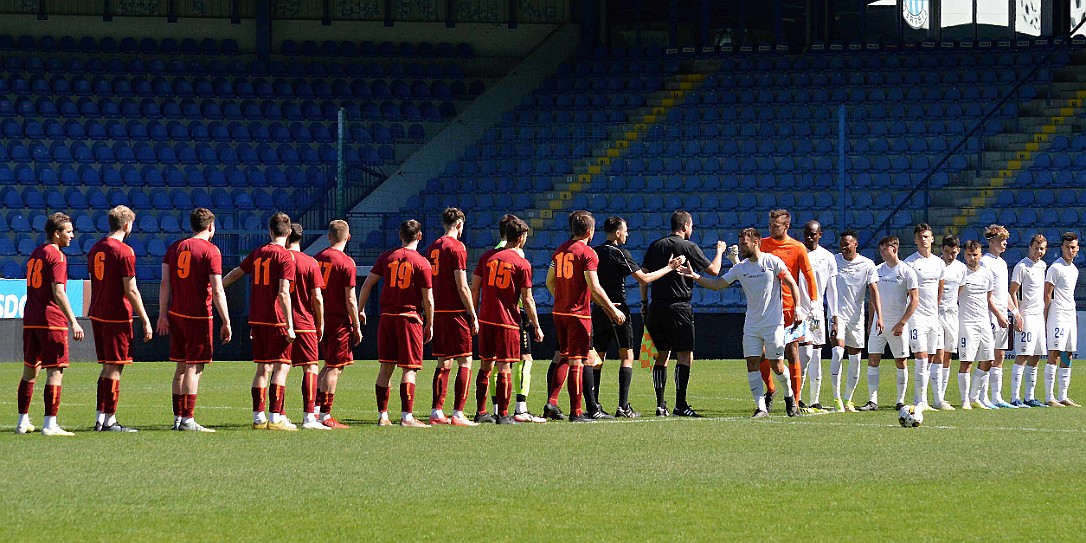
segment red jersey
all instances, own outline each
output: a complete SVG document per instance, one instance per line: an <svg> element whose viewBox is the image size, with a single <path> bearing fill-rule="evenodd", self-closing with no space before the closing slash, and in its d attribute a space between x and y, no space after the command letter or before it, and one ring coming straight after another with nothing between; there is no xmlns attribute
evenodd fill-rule
<svg viewBox="0 0 1086 543"><path fill-rule="evenodd" d="M326 321L343 322L350 322L347 312L347 300L346 289L356 287L356 262L342 251L328 246L314 256L319 265L323 281L323 296Z"/></svg>
<svg viewBox="0 0 1086 543"><path fill-rule="evenodd" d="M493 248L495 249L490 249L484 252L480 258L473 272L473 275L480 277L484 284L488 276L488 270L486 264L491 257L505 248Z"/></svg>
<svg viewBox="0 0 1086 543"><path fill-rule="evenodd" d="M42 244L31 253L27 266L27 297L24 309L23 328L43 328L61 330L66 330L68 326L68 319L56 302L53 292L53 283L67 284L67 269L65 256L58 247L52 244Z"/></svg>
<svg viewBox="0 0 1086 543"><path fill-rule="evenodd" d="M312 289L317 288L323 288L324 284L318 263L314 258L300 251L290 251L294 257L295 265L295 279L291 284L291 292L293 323L295 330L316 330L315 318L313 310Z"/></svg>
<svg viewBox="0 0 1086 543"><path fill-rule="evenodd" d="M584 272L597 270L599 261L596 252L583 241L568 240L559 247L552 256L552 263L555 268L555 284L554 301L552 313L556 315L572 316L587 319L591 318L591 298Z"/></svg>
<svg viewBox="0 0 1086 543"><path fill-rule="evenodd" d="M170 245L162 261L168 266L171 295L168 312L176 316L204 319L211 319L212 297L210 277L214 275L222 275L221 255L217 247L210 241L194 237L179 240Z"/></svg>
<svg viewBox="0 0 1086 543"><path fill-rule="evenodd" d="M512 249L488 250L475 273L482 278L479 314L480 322L508 328L520 329L520 313L518 305L522 288L532 288L532 271L530 263Z"/></svg>
<svg viewBox="0 0 1086 543"><path fill-rule="evenodd" d="M817 301L818 295L814 277L814 273L810 263L806 246L802 243L792 238L786 236L784 240L779 241L770 237L762 238L760 246L760 250L774 255L781 259L789 270L794 280L799 284L801 271L807 283L807 292L811 293L812 302ZM794 310L795 302L789 286L781 283L782 304L785 312Z"/></svg>
<svg viewBox="0 0 1086 543"><path fill-rule="evenodd" d="M295 261L291 252L282 246L272 243L268 243L250 253L240 265L241 270L252 277L250 292L249 325L286 326L285 316L278 302L279 285L281 279L293 282L295 278Z"/></svg>
<svg viewBox="0 0 1086 543"><path fill-rule="evenodd" d="M460 312L465 311L454 276L454 272L460 270L466 270L467 253L464 244L459 240L449 236L442 236L436 240L426 249L424 254L430 261L432 266L434 306L435 312Z"/></svg>
<svg viewBox="0 0 1086 543"><path fill-rule="evenodd" d="M432 285L431 266L428 260L416 251L401 247L381 254L369 272L381 276L385 282L380 299L380 310L382 315L412 315L421 318L422 300L422 288L430 289Z"/></svg>
<svg viewBox="0 0 1086 543"><path fill-rule="evenodd" d="M91 271L91 299L88 314L91 319L102 322L129 322L132 317L131 303L125 295L123 278L135 277L136 258L131 247L119 240L109 237L105 237L94 244L88 255L88 261Z"/></svg>

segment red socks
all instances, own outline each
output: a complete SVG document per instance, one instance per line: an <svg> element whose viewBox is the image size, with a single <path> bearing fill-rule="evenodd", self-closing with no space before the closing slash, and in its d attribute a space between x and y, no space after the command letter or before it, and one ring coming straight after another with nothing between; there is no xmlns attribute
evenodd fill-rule
<svg viewBox="0 0 1086 543"><path fill-rule="evenodd" d="M477 374L476 381L476 389L477 413L487 413L487 402L489 391L489 387L490 371L481 371Z"/></svg>
<svg viewBox="0 0 1086 543"><path fill-rule="evenodd" d="M496 391L498 402L499 415L503 417L509 415L509 407L512 390L512 382L511 373L499 372L496 381Z"/></svg>
<svg viewBox="0 0 1086 543"><path fill-rule="evenodd" d="M253 412L262 412L266 411L267 397L267 388L257 387L252 387L251 392L253 408Z"/></svg>
<svg viewBox="0 0 1086 543"><path fill-rule="evenodd" d="M763 381L766 385L767 392L771 394L776 392L776 384L771 372L769 360L763 359L759 367L759 370Z"/></svg>
<svg viewBox="0 0 1086 543"><path fill-rule="evenodd" d="M412 413L413 411L415 394L415 383L401 383L400 386L401 411L404 413Z"/></svg>
<svg viewBox="0 0 1086 543"><path fill-rule="evenodd" d="M557 404L560 392L564 384L567 379L570 368L567 359L563 359L555 366L553 376L553 382L549 383L550 389L548 392L548 402L556 406ZM576 378L579 382L580 377Z"/></svg>
<svg viewBox="0 0 1086 543"><path fill-rule="evenodd" d="M378 412L385 412L388 410L388 406L390 399L390 387L383 387L376 384L375 389Z"/></svg>
<svg viewBox="0 0 1086 543"><path fill-rule="evenodd" d="M57 416L60 403L61 389L61 385L45 385L44 390L45 416Z"/></svg>
<svg viewBox="0 0 1086 543"><path fill-rule="evenodd" d="M184 399L185 395L179 394L173 394L172 397L173 413L175 417L181 417L184 409Z"/></svg>
<svg viewBox="0 0 1086 543"><path fill-rule="evenodd" d="M456 374L455 381L455 389L454 410L463 411L466 406L467 399L468 399L472 370L470 367L459 367Z"/></svg>
<svg viewBox="0 0 1086 543"><path fill-rule="evenodd" d="M182 396L181 416L184 418L193 418L197 399L197 394L186 394Z"/></svg>
<svg viewBox="0 0 1086 543"><path fill-rule="evenodd" d="M284 414L285 394L286 387L282 385L276 385L272 384L270 388L270 396L271 412L280 414Z"/></svg>
<svg viewBox="0 0 1086 543"><path fill-rule="evenodd" d="M34 390L35 384L34 382L28 382L24 380L20 380L18 388L17 399L18 409L18 413L24 415L28 413Z"/></svg>
<svg viewBox="0 0 1086 543"><path fill-rule="evenodd" d="M432 409L439 410L443 409L447 394L447 390L450 372L450 369L438 367L435 371L433 379L433 392Z"/></svg>
<svg viewBox="0 0 1086 543"><path fill-rule="evenodd" d="M308 372L303 372L301 394L302 392L303 409L304 413L313 413L315 410L317 391L317 374Z"/></svg>
<svg viewBox="0 0 1086 543"><path fill-rule="evenodd" d="M571 416L579 416L583 414L582 406L583 386L582 376L583 377L584 366L573 366L569 368L569 381L568 390L570 402L570 412Z"/></svg>
<svg viewBox="0 0 1086 543"><path fill-rule="evenodd" d="M802 366L798 361L793 363L788 364L789 368L794 397L798 400L800 396L801 386L803 376L802 375Z"/></svg>
<svg viewBox="0 0 1086 543"><path fill-rule="evenodd" d="M99 378L97 388L96 411L111 415L116 413L119 397L119 380L103 378Z"/></svg>

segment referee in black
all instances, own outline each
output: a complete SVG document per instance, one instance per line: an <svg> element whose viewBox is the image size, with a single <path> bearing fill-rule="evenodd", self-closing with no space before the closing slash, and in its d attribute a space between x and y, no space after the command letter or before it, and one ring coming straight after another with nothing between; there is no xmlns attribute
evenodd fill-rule
<svg viewBox="0 0 1086 543"><path fill-rule="evenodd" d="M674 416L701 417L688 403L686 396L694 345L694 325L691 299L694 282L675 273L666 275L652 284L651 303L645 301L650 300L647 284L641 284L642 304L642 316L647 315L646 326L658 351L653 370L653 380L657 401L656 416L670 416L664 395L667 379L666 369L671 351L675 351L678 363L675 370L676 396ZM645 273L668 265L669 260L682 256L688 265L697 271L712 275L719 274L724 244L719 240L716 245L717 251L711 263L699 247L689 240L693 231L692 215L683 210L677 210L671 214L671 234L652 243L646 251L641 271Z"/></svg>
<svg viewBox="0 0 1086 543"><path fill-rule="evenodd" d="M593 369L595 386L599 388L601 381L602 366L608 350L613 343L617 344L620 364L618 379L618 407L614 417L636 418L640 416L629 404L629 390L632 379L634 355L634 336L629 307L626 300L625 278L632 275L643 287L674 271L686 261L684 257L673 258L662 267L650 273L643 272L624 247L628 237L627 223L622 217L611 216L603 224L608 241L595 247L599 260L597 272L600 284L607 295L626 316L624 324L614 324L602 309L594 303L592 313L593 347L599 357L599 362ZM586 406L594 419L604 417L602 408L598 405ZM598 401L598 392L592 396Z"/></svg>

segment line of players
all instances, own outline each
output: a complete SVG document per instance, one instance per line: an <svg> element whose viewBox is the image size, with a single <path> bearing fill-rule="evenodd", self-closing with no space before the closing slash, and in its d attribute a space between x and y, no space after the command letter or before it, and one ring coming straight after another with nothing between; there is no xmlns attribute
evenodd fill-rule
<svg viewBox="0 0 1086 543"><path fill-rule="evenodd" d="M898 368L898 405L904 402L909 343L916 354L916 403L925 407L929 375L937 409L953 409L944 399L951 352L963 347L959 382L965 408L1077 405L1066 396L1076 332L1073 297L1077 237L1068 232L1061 241L1063 256L1044 277L1045 238L1036 235L1001 299L998 276L1008 233L996 224L987 231L991 253L981 260L978 247L966 242L966 267L956 261L957 239L945 238L943 260L931 254L932 229L920 224L915 233L918 251L899 266L896 237L885 238L878 244L885 264L878 266L856 252L856 233L844 232L836 258L818 245L822 227L813 221L804 227L804 245L788 237L791 215L784 209L770 213L770 237L760 239L752 228L741 233L739 248L728 253L733 268L718 280L697 275L718 273L726 244L719 242L712 262L689 239L694 223L684 210L672 214L672 234L651 244L641 268L621 246L627 234L625 221L613 216L605 225L609 241L601 246L607 289L597 274L601 260L589 245L596 221L586 210L570 214L571 238L553 254L546 284L555 296L554 315L559 347L548 373L547 418L563 419L556 398L568 377L572 422L606 417L597 400L601 353L616 339L620 349L619 416L640 416L628 405L633 341L623 283L632 274L644 290L642 313L660 351L653 370L658 416L671 415L663 398L670 350L677 351L675 415L700 417L685 400L693 354L692 279L717 290L739 279L749 298L743 345L758 418L769 413L775 393L770 369L784 389L788 415L820 410L820 348L825 342L827 321L834 346L831 371L837 411L851 411L863 343L865 290L871 290L872 321L868 378L870 399L860 410L876 410L881 351L889 344ZM345 221L331 222L328 247L313 259L300 252L301 227L279 212L269 220L270 243L254 251L223 279L219 252L210 241L215 231L213 213L200 207L189 218L195 235L172 244L164 259L160 303L169 310L159 316L156 332L171 335L171 357L177 364L173 385L175 429L210 432L193 418L199 379L212 354L212 305L221 315L220 341L229 342L231 330L223 289L247 274L252 277L250 323L256 367L252 388L254 429L296 430L284 413L286 376L291 365L303 366L303 428L347 428L330 415L335 389L342 368L352 364L351 347L360 343L365 303L377 282L384 279L378 340L380 368L375 389L380 425L391 424L387 413L392 372L400 366L401 425L429 426L413 418L415 372L422 367L422 344L435 336L434 395L429 423L471 426L481 422L544 422L526 409L531 370L530 339L543 340L531 293L531 267L522 256L528 225L511 214L501 220L502 242L482 257L467 287L462 211L450 208L442 215L446 233L420 256L421 225L409 220L399 227L403 246L381 255L362 287L361 304L354 296L355 262L342 252L350 236ZM84 337L63 291L67 268L62 251L74 236L69 217L54 213L46 223L48 242L35 250L28 263L28 302L24 330L25 370L19 386L17 433L34 431L27 412L39 368L47 368L45 435L71 435L56 424L63 368L67 366L67 329L70 322L76 341ZM92 248L92 298L90 310L102 372L99 379L95 431L135 431L115 421L121 371L131 361L132 311L142 320L144 342L151 339L151 326L134 280L134 254L122 240L131 233L135 213L122 205L109 212L111 233ZM1012 315L1021 338L1009 405L1001 397L1002 357L1009 325L1001 307ZM476 382L477 413L473 422L464 414L471 374L471 336L479 333L481 366ZM1049 352L1044 405L1033 397L1037 363L1045 348L1039 334L1047 321ZM443 407L453 360L458 363L453 417L444 416ZM989 281L990 329L976 325L987 314L974 286ZM806 373L811 373L811 406L793 401ZM840 370L846 351L849 359L847 400L840 395ZM488 389L494 388L495 414L486 411ZM516 411L509 415L513 381L517 382ZM961 290L962 315L955 320L957 290ZM1024 399L1018 396L1023 373L1028 386ZM325 368L317 370L319 351L324 350ZM886 334L884 316L897 320ZM970 388L971 362L979 363ZM1051 392L1058 373L1060 394ZM985 389L991 380L991 402Z"/></svg>

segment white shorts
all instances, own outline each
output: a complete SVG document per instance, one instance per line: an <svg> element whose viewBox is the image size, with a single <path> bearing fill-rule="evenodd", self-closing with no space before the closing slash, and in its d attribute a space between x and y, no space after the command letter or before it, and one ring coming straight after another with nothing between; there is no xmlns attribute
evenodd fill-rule
<svg viewBox="0 0 1086 543"><path fill-rule="evenodd" d="M915 316L909 321L910 349L913 353L922 352L929 354L933 354L943 346L943 330L937 318L925 316Z"/></svg>
<svg viewBox="0 0 1086 543"><path fill-rule="evenodd" d="M898 336L894 336L889 326L885 327L883 333L879 334L877 330L877 321L872 324L868 341L868 348L869 354L883 354L887 345L889 345L892 355L895 359L906 358L910 356L909 343L905 334Z"/></svg>
<svg viewBox="0 0 1086 543"><path fill-rule="evenodd" d="M768 360L782 360L784 357L785 335L785 330L783 325L772 330L761 333L753 333L744 331L743 338L743 345L744 357L763 357Z"/></svg>
<svg viewBox="0 0 1086 543"><path fill-rule="evenodd" d="M1051 351L1069 352L1073 353L1077 352L1077 318L1070 316L1066 317L1058 315L1056 319L1049 319L1047 322L1047 348Z"/></svg>
<svg viewBox="0 0 1086 543"><path fill-rule="evenodd" d="M843 339L845 346L858 349L862 349L865 345L864 326L865 316L862 311L852 317L850 321L842 324L840 318L838 321L837 339Z"/></svg>
<svg viewBox="0 0 1086 543"><path fill-rule="evenodd" d="M958 350L959 360L966 362L990 361L994 359L993 337L991 327L981 323L960 323L959 328Z"/></svg>
<svg viewBox="0 0 1086 543"><path fill-rule="evenodd" d="M939 317L940 324L942 328L943 340L943 350L947 353L958 353L958 330L959 324L957 311L952 311L940 312Z"/></svg>
<svg viewBox="0 0 1086 543"><path fill-rule="evenodd" d="M821 304L816 304L812 312L804 322L807 328L805 338L805 342L809 343L816 346L822 346L826 344L827 334L826 328L827 324Z"/></svg>
<svg viewBox="0 0 1086 543"><path fill-rule="evenodd" d="M784 327L785 339L786 344L801 340L806 336L808 328L808 320L805 320L797 325L787 326Z"/></svg>
<svg viewBox="0 0 1086 543"><path fill-rule="evenodd" d="M1046 355L1046 334L1041 334L1045 327L1043 315L1023 315L1024 327L1024 332L1015 332L1016 336L1016 354L1020 356L1042 356Z"/></svg>
<svg viewBox="0 0 1086 543"><path fill-rule="evenodd" d="M1008 328L1000 328L994 316L992 316L990 321L993 339L993 348L999 350L1007 350L1009 343L1009 333L1013 325L1008 318Z"/></svg>

